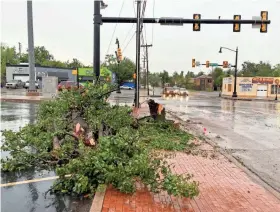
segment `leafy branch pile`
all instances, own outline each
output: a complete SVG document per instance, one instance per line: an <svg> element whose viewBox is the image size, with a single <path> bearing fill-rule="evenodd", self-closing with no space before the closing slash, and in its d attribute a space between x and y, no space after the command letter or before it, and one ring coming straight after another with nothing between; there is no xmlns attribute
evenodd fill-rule
<svg viewBox="0 0 280 212"><path fill-rule="evenodd" d="M112 88L107 85L90 85L84 90L63 91L56 100L42 103L39 108L36 124L30 124L22 128L17 132L7 131L3 132L5 139L1 150L10 151L10 156L2 161L2 171L19 171L34 168L38 170L54 170L60 178L54 183L51 192L75 195L93 194L99 184L111 184L122 192L131 193L136 190L136 182L140 182L147 186L151 191L157 192L164 189L170 194L177 196L193 197L198 195L198 183L191 180L191 176L185 176L173 174L170 167L159 150L181 150L187 147L191 135L180 131L167 121L156 121L149 119L135 120L130 114L132 110L128 107L110 106L106 101Z"/></svg>

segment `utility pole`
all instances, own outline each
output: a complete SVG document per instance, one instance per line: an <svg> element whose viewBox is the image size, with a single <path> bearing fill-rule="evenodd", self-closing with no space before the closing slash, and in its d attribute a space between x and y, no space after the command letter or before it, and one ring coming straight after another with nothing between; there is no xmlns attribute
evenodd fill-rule
<svg viewBox="0 0 280 212"><path fill-rule="evenodd" d="M18 42L19 46L19 55L21 55L21 42Z"/></svg>
<svg viewBox="0 0 280 212"><path fill-rule="evenodd" d="M145 69L146 69L146 57L144 56L142 61L143 63L143 73L146 73L142 75L144 76L145 74L145 78L144 89L146 89L146 84L147 86L146 82L147 84L147 76L146 78L147 73Z"/></svg>
<svg viewBox="0 0 280 212"><path fill-rule="evenodd" d="M27 16L28 34L28 47L29 65L29 88L28 92L37 92L35 84L35 61L34 50L34 46L33 27L33 23L32 6L32 2L31 0L27 0Z"/></svg>
<svg viewBox="0 0 280 212"><path fill-rule="evenodd" d="M147 62L146 68L147 72L146 70L146 80L147 90L147 94L149 97L149 65L148 52L148 48L153 46L151 45L153 44L147 45L147 44L145 45L141 45L141 47L144 47L146 51L146 64Z"/></svg>
<svg viewBox="0 0 280 212"><path fill-rule="evenodd" d="M141 5L141 0L137 0L137 23L136 40L136 80L135 87L136 85L135 92L135 107L138 108L140 107L139 102L139 92L140 74L140 40L140 36L141 32L140 29L141 25L140 21Z"/></svg>

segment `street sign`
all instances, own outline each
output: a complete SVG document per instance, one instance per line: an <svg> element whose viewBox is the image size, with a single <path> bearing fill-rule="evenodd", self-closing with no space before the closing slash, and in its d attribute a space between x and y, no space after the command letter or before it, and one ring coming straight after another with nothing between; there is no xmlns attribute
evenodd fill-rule
<svg viewBox="0 0 280 212"><path fill-rule="evenodd" d="M255 28L260 29L261 28L261 24L252 24L252 28ZM258 21L261 20L261 16L253 16L252 19L253 20L257 21L258 19Z"/></svg>
<svg viewBox="0 0 280 212"><path fill-rule="evenodd" d="M197 65L195 66L200 66L200 62L198 61L197 60L195 64Z"/></svg>
<svg viewBox="0 0 280 212"><path fill-rule="evenodd" d="M219 65L217 64L219 63L210 63L210 66L214 67Z"/></svg>

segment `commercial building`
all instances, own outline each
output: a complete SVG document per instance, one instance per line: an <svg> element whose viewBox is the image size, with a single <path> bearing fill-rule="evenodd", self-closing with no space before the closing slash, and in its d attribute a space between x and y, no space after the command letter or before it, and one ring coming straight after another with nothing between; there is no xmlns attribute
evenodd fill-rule
<svg viewBox="0 0 280 212"><path fill-rule="evenodd" d="M78 68L78 72L77 70L79 81L80 83L93 82L95 74L93 70L93 67L81 67L83 68ZM116 78L115 74L110 71L110 70L105 67L101 67L100 72L100 80L102 80L110 82L115 83L116 79Z"/></svg>
<svg viewBox="0 0 280 212"><path fill-rule="evenodd" d="M76 82L76 77L73 73L73 69L69 68L56 68L36 65L35 68L35 77L38 82L40 87L42 86L42 77L45 76L54 76L58 77L58 82L63 81L67 81L67 80ZM28 64L12 65L8 65L7 63L6 68L6 78L7 82L11 80L20 80L24 82L28 81L29 79L29 69Z"/></svg>
<svg viewBox="0 0 280 212"><path fill-rule="evenodd" d="M203 75L200 76L195 78L194 79L194 87L196 90L207 91L212 91L213 89L213 80L211 76Z"/></svg>
<svg viewBox="0 0 280 212"><path fill-rule="evenodd" d="M280 77L237 77L237 87L236 89L238 97L259 98L271 98L276 96L276 92L280 93ZM234 88L234 77L233 76L229 77L223 78L222 94L224 96L231 96L233 92Z"/></svg>

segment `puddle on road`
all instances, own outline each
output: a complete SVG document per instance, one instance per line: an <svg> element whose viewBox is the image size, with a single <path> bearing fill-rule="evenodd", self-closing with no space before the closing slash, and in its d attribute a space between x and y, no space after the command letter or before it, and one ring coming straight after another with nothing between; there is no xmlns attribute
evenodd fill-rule
<svg viewBox="0 0 280 212"><path fill-rule="evenodd" d="M49 194L45 196L45 192L51 187L54 181L50 180L51 181L45 181L12 186L8 187L1 187L1 211L10 212L14 212L18 211L25 212L40 212L44 211L51 212L89 212L91 204L91 199L81 200L69 196L51 195ZM21 104L15 103L1 102L1 130L11 130L18 131L20 127L22 127L30 123L34 123L36 119L36 111L38 108L38 104L20 103ZM11 182L17 182L27 180L54 176L55 172L46 172L48 171L37 172L29 170L31 171L8 173L1 172L1 184ZM9 152L1 152L1 158L8 156ZM1 134L1 143L3 142L2 133Z"/></svg>

